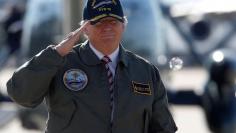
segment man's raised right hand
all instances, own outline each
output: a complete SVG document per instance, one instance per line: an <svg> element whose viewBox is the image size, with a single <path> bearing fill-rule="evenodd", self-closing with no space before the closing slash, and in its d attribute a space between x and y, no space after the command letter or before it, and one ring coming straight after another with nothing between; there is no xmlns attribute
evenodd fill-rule
<svg viewBox="0 0 236 133"><path fill-rule="evenodd" d="M87 26L89 22L88 21L86 22L79 28L72 32L68 34L66 38L62 40L59 44L55 46L55 48L60 55L63 56L67 55L72 49L75 44L79 41L80 37L80 36L84 31L85 27Z"/></svg>

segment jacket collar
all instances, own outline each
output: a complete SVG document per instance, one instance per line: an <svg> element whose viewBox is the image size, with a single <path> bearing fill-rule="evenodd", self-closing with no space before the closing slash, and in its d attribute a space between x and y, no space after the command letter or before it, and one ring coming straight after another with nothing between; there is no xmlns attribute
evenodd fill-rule
<svg viewBox="0 0 236 133"><path fill-rule="evenodd" d="M77 46L73 49L78 52L79 56L83 62L87 65L94 66L92 65L97 65L102 63L96 55L89 46L89 41L86 41L80 45ZM128 57L126 51L126 50L120 43L119 51L118 60L118 64L120 63L124 64L124 66L128 67Z"/></svg>
<svg viewBox="0 0 236 133"><path fill-rule="evenodd" d="M126 49L121 45L123 44L120 44L119 53L119 59L118 63L123 63L124 65L124 66L128 67L128 64L129 58L127 54L128 54Z"/></svg>

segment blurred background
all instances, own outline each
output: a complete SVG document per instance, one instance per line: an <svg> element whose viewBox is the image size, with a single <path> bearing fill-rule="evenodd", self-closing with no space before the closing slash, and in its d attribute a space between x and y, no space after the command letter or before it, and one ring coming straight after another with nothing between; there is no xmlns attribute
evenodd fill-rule
<svg viewBox="0 0 236 133"><path fill-rule="evenodd" d="M123 5L125 14L129 20L122 42L124 47L144 57L157 66L160 70L163 80L168 91L168 95L171 111L178 127L177 133L236 133L236 107L235 94L236 72L236 1L232 0L125 0L121 0ZM7 95L6 88L6 82L11 76L15 69L50 44L56 44L62 40L65 35L78 28L81 20L83 7L85 0L0 0L0 133L42 133L45 127L47 116L47 112L44 103L33 109L29 109L13 104ZM80 42L84 41L83 37Z"/></svg>

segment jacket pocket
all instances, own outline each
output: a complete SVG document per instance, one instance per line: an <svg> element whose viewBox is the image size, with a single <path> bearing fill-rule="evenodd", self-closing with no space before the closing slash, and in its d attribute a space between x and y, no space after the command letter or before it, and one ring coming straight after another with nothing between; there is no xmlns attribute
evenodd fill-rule
<svg viewBox="0 0 236 133"><path fill-rule="evenodd" d="M70 125L76 111L77 105L73 99L72 101L65 106L63 107L56 108L49 112L49 118L47 124L47 128L46 132L49 133L60 133L65 131Z"/></svg>

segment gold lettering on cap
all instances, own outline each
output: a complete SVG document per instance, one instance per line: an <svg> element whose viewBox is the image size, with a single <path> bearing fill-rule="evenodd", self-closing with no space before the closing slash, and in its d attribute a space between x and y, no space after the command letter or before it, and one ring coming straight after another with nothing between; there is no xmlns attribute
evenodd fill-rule
<svg viewBox="0 0 236 133"><path fill-rule="evenodd" d="M105 8L101 7L97 10L102 11L111 11L111 8Z"/></svg>

